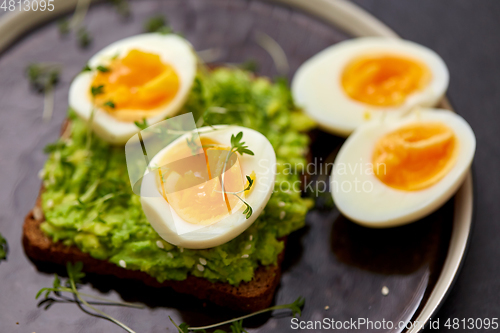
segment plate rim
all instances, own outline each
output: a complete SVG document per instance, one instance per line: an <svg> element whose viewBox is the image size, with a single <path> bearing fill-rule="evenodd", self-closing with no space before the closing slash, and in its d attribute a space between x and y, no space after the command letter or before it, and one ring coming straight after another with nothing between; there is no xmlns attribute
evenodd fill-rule
<svg viewBox="0 0 500 333"><path fill-rule="evenodd" d="M431 318L439 309L448 295L462 265L469 243L473 218L473 205L474 197L472 172L469 168L465 181L454 196L454 216L450 241L445 261L437 281L425 304L420 310L417 316L411 321L420 323L409 329L407 333L415 333L420 332ZM350 35L358 37L369 36L377 36L393 38L401 38L394 31L377 18L354 3L344 0L262 0L266 2L289 6L303 11L327 23L343 30ZM54 11L14 11L4 15L0 20L0 54L10 47L15 41L34 28L74 9L78 0L54 0ZM441 106L454 111L447 98L442 99Z"/></svg>

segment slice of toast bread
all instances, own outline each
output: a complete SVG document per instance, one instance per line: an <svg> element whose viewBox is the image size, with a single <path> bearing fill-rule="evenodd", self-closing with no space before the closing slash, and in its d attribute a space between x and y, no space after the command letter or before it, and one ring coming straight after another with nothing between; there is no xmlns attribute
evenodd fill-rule
<svg viewBox="0 0 500 333"><path fill-rule="evenodd" d="M26 216L23 228L22 242L27 256L37 262L49 262L64 265L68 262L83 262L85 272L114 276L125 279L139 280L152 287L169 287L180 293L192 295L200 299L210 301L216 304L236 311L249 312L257 311L268 307L271 303L280 280L281 270L280 265L284 256L283 250L278 257L278 264L271 266L261 266L256 269L253 279L249 282L242 282L237 287L227 283L217 282L211 282L206 279L188 275L187 279L182 281L165 281L161 283L151 276L144 272L122 268L108 261L96 259L81 251L75 246L67 246L59 242L54 242L40 229L40 225L44 220L40 196L33 210Z"/></svg>
<svg viewBox="0 0 500 333"><path fill-rule="evenodd" d="M261 266L255 270L253 279L249 282L242 282L237 287L228 283L212 282L206 279L188 275L187 279L182 281L167 280L161 283L145 272L123 268L109 261L96 259L81 251L75 246L67 246L60 242L53 242L40 228L40 224L45 220L41 203L41 195L44 189L42 185L35 206L25 218L22 240L26 255L36 262L47 262L64 265L69 261L74 263L79 261L83 263L84 271L104 275L111 275L121 278L141 281L145 284L154 287L169 287L179 293L192 295L202 300L207 300L216 304L236 311L247 312L254 312L268 307L272 301L281 276L281 263L284 257L285 249L278 256L277 265ZM61 138L69 135L70 121L66 120L61 127ZM286 236L281 239L286 244Z"/></svg>

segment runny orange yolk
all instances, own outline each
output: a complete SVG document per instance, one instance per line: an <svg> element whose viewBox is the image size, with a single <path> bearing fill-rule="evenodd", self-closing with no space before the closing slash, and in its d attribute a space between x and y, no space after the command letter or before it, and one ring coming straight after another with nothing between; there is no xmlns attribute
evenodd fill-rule
<svg viewBox="0 0 500 333"><path fill-rule="evenodd" d="M240 207L240 200L229 192L241 192L237 195L244 199L248 191L243 191L246 186L238 158L237 153L231 154L224 173L224 166L229 148L221 145L216 141L201 137L201 146L196 153L186 142L179 144L168 152L161 163L163 167L159 168L161 193L175 211L184 221L194 224L210 225L230 214L233 209ZM224 183L225 195L221 191L222 174L224 174ZM255 173L250 176L255 180ZM176 161L171 163L168 161Z"/></svg>
<svg viewBox="0 0 500 333"><path fill-rule="evenodd" d="M347 65L342 75L341 80L342 86L347 95L353 99L373 106L386 107L402 105L409 95L424 88L430 82L431 74L427 66L415 60L393 55L383 55L381 56L364 56L354 60Z"/></svg>
<svg viewBox="0 0 500 333"><path fill-rule="evenodd" d="M103 108L116 118L123 121L136 121L155 114L155 109L166 104L172 100L178 92L180 83L178 75L171 65L163 63L159 55L132 49L122 58L113 59L107 67L108 71L97 71L92 83L93 87L103 85L104 93L96 96L95 103ZM115 107L110 107L108 102L112 102Z"/></svg>
<svg viewBox="0 0 500 333"><path fill-rule="evenodd" d="M454 132L443 123L435 122L417 122L403 127L385 135L376 143L372 159L374 173L385 184L396 189L408 191L414 191L424 189L433 185L443 178L455 164L458 150L458 143Z"/></svg>

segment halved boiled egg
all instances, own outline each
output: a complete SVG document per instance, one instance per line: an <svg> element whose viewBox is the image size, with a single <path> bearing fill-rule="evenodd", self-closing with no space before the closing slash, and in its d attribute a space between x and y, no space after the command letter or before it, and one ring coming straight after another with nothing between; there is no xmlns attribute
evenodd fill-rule
<svg viewBox="0 0 500 333"><path fill-rule="evenodd" d="M449 199L463 182L474 156L476 143L472 129L462 117L448 110L420 109L402 119L394 120L373 121L362 125L356 129L341 148L335 161L330 181L330 187L335 204L345 216L363 225L370 227L388 227L402 225L419 219L433 212Z"/></svg>
<svg viewBox="0 0 500 333"><path fill-rule="evenodd" d="M80 73L73 81L69 93L69 104L81 118L89 122L96 133L103 139L114 144L124 144L138 129L134 122L146 119L148 124L153 124L175 114L181 109L189 95L197 70L197 59L191 44L180 36L174 34L164 35L155 33L134 36L118 41L100 51L90 59L88 65L91 70Z"/></svg>
<svg viewBox="0 0 500 333"><path fill-rule="evenodd" d="M292 81L292 91L295 101L324 129L338 135L347 136L358 126L371 119L390 118L400 117L415 106L429 107L437 104L447 90L449 79L449 73L443 60L433 51L421 45L408 41L376 37L366 37L345 41L334 45L322 51L307 61L299 68Z"/></svg>
<svg viewBox="0 0 500 333"><path fill-rule="evenodd" d="M169 243L186 248L209 248L228 242L243 232L255 221L266 205L273 191L276 172L276 158L274 150L267 138L260 133L248 128L236 126L217 126L215 130L209 127L198 129L199 137L191 133L183 135L158 152L150 162L153 177L145 176L142 181L141 190L141 200L143 209L148 220L161 237ZM253 155L246 153L231 152L234 141L238 139L246 144Z"/></svg>

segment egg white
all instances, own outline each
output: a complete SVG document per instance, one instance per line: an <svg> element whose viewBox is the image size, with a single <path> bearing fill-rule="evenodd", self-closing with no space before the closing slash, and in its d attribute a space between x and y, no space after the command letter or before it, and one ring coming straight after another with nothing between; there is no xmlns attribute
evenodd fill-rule
<svg viewBox="0 0 500 333"><path fill-rule="evenodd" d="M175 69L180 81L179 90L173 99L167 104L149 111L154 115L147 119L148 126L175 114L181 109L188 97L197 71L197 59L191 44L183 38L174 34L163 35L158 33L148 33L126 38L111 44L94 55L88 62L89 68L95 68L100 65L105 66L110 63L113 57L124 57L130 50L135 49L159 55L162 62L170 65ZM113 144L123 144L134 134L138 132L137 126L132 122L119 121L101 108L96 108L91 126L95 133L103 139ZM70 87L69 94L69 105L82 120L89 121L93 107L90 93L91 85L95 72L82 72L75 78Z"/></svg>
<svg viewBox="0 0 500 333"><path fill-rule="evenodd" d="M248 220L243 212L245 205L238 205L231 213L212 225L206 226L192 224L183 220L159 193L154 177L144 177L140 193L148 193L148 195L141 195L142 208L148 220L156 231L163 239L172 244L180 247L193 249L210 248L223 244L235 238L249 227L258 217L266 205L273 191L276 173L276 157L273 147L266 137L254 130L248 128L236 126L216 126L217 130L213 131L211 127L206 127L198 129L200 136L212 139L227 147L231 146L230 139L232 134L243 132L243 140L251 151L256 155L237 155L243 175L249 175L255 172L256 177L250 193L245 195L244 200L253 208L253 213ZM164 155L181 140L185 141L188 135L183 135L159 152L151 161L151 165L157 165ZM158 192L157 196L150 196L154 191Z"/></svg>
<svg viewBox="0 0 500 333"><path fill-rule="evenodd" d="M403 119L395 120L373 121L358 127L341 148L336 158L330 181L330 188L335 204L342 214L354 221L364 226L377 228L399 226L415 221L433 212L449 200L463 182L474 157L476 142L474 134L470 126L462 117L448 110L431 109L417 110ZM392 188L383 183L373 173L365 172L368 168L366 163L371 163L375 145L380 138L390 132L416 121L427 122L442 122L453 130L458 142L458 153L456 161L452 168L443 178L433 185L422 190L414 191L405 191ZM354 181L358 181L358 187L361 191L354 190ZM351 171L346 172L345 167L351 166ZM370 182L374 187L369 186ZM362 185L366 184L363 190ZM357 166L356 171L352 171ZM351 184L350 188L347 183Z"/></svg>
<svg viewBox="0 0 500 333"><path fill-rule="evenodd" d="M370 119L379 119L383 117L392 118L400 117L416 106L428 107L435 106L443 96L447 89L449 81L449 73L445 63L435 52L421 45L405 40L376 37L366 37L348 40L331 46L317 54L303 64L298 70L293 78L291 90L296 103L303 108L312 118L316 120L321 128L334 134L346 137L356 128ZM344 70L349 63L360 56L372 56L374 55L397 55L418 61L424 64L429 68L432 78L426 87L409 95L403 104L395 107L382 107L366 104L353 99L347 95L342 86L341 79Z"/></svg>

